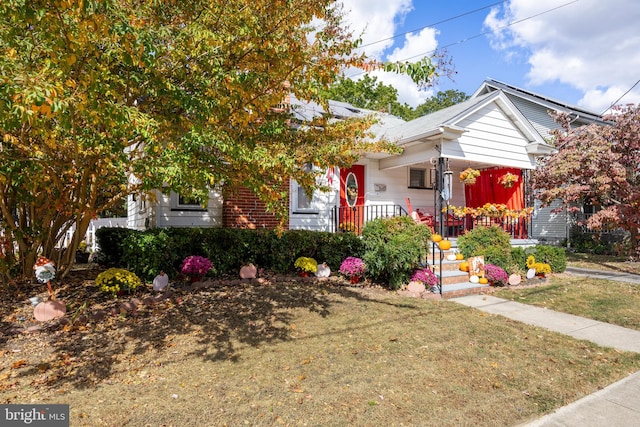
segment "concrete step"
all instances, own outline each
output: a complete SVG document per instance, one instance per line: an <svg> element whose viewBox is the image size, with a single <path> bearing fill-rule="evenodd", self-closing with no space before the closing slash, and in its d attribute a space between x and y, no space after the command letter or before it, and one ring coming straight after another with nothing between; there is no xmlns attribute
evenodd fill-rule
<svg viewBox="0 0 640 427"><path fill-rule="evenodd" d="M468 295L487 293L494 288L488 285L475 284L468 282L461 282L449 284L443 284L442 295L443 298L453 298L460 297Z"/></svg>
<svg viewBox="0 0 640 427"><path fill-rule="evenodd" d="M441 274L442 278L442 283L447 285L452 284L468 282L468 273L457 269L455 270L443 270ZM436 270L436 276L440 276L440 275Z"/></svg>
<svg viewBox="0 0 640 427"><path fill-rule="evenodd" d="M443 260L442 263L441 269L443 272L446 271L454 271L459 270L460 263L464 261L465 260L459 260L453 261ZM434 273L440 270L440 264L439 260L435 260L435 264L433 265L434 269ZM433 261L429 259L429 261L430 267Z"/></svg>

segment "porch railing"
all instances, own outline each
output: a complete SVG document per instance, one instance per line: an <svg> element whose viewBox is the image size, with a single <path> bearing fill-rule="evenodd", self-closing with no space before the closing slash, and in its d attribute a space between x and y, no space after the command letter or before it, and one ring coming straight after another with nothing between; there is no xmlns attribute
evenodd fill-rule
<svg viewBox="0 0 640 427"><path fill-rule="evenodd" d="M357 205L352 207L345 206L335 207L331 210L329 227L331 232L346 232L350 231L360 235L366 222L378 218L382 218L408 215L408 213L401 205L373 205L359 206Z"/></svg>
<svg viewBox="0 0 640 427"><path fill-rule="evenodd" d="M527 217L474 217L468 215L461 217L450 214L443 216L443 224L440 228L439 218L435 218L433 230L440 232L446 237L455 237L478 226L499 226L514 239L528 239L531 228L531 219ZM405 208L399 205L368 205L366 206L342 207L334 207L331 211L329 228L331 232L353 232L360 234L366 222L378 218L409 215Z"/></svg>

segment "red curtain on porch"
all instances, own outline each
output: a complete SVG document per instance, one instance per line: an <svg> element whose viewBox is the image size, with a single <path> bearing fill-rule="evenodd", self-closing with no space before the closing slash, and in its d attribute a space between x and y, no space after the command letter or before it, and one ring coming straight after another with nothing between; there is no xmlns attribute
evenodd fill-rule
<svg viewBox="0 0 640 427"><path fill-rule="evenodd" d="M500 204L505 204L508 209L519 210L524 209L524 185L521 170L514 168L493 168L480 171L480 176L476 179L476 183L472 185L465 185L465 198L467 207L480 207L487 203ZM509 172L519 177L518 180L511 188L505 188L499 181L500 177Z"/></svg>

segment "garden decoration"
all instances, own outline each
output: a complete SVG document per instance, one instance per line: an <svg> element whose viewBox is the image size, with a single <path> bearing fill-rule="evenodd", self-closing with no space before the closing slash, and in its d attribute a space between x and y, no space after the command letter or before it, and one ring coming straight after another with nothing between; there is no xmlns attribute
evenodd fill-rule
<svg viewBox="0 0 640 427"><path fill-rule="evenodd" d="M480 176L480 171L475 169L469 168L468 168L463 171L459 174L460 181L467 185L472 185L476 183L476 179Z"/></svg>
<svg viewBox="0 0 640 427"><path fill-rule="evenodd" d="M323 264L318 265L316 273L315 272L316 277L329 277L331 273L331 272L330 268L326 262L321 263Z"/></svg>
<svg viewBox="0 0 640 427"><path fill-rule="evenodd" d="M168 285L169 281L169 277L168 276L164 271L160 271L160 273L154 278L153 283L153 290L156 291L161 291L165 289Z"/></svg>
<svg viewBox="0 0 640 427"><path fill-rule="evenodd" d="M36 320L43 322L64 316L66 313L66 307L65 303L59 300L55 300L55 296L51 286L51 280L55 278L55 266L53 262L45 257L39 256L34 267L36 277L39 282L47 284L49 295L49 301L39 302L39 297L38 302L34 309L34 316ZM32 297L31 301L33 305L36 300Z"/></svg>
<svg viewBox="0 0 640 427"><path fill-rule="evenodd" d="M451 247L451 241L447 240L441 240L438 244L440 250L445 251L450 249Z"/></svg>
<svg viewBox="0 0 640 427"><path fill-rule="evenodd" d="M520 274L514 273L515 274L511 274L508 279L508 284L514 286L518 285L521 283L521 279L522 279Z"/></svg>
<svg viewBox="0 0 640 427"><path fill-rule="evenodd" d="M451 205L448 208L456 217L463 217L469 214L472 218L483 217L501 218L505 217L517 219L518 218L526 218L530 217L533 211L533 207L525 208L520 210L508 209L505 204L499 204L487 203L480 207L474 208L463 206L458 207Z"/></svg>
<svg viewBox="0 0 640 427"><path fill-rule="evenodd" d="M56 300L51 286L51 280L55 278L55 267L54 262L50 260L43 256L39 256L34 266L35 273L37 280L41 283L46 283L49 292L50 300Z"/></svg>
<svg viewBox="0 0 640 427"><path fill-rule="evenodd" d="M359 258L355 257L347 257L340 265L339 272L348 278L349 278L351 283L359 283L360 280L365 271L365 265L363 260Z"/></svg>
<svg viewBox="0 0 640 427"><path fill-rule="evenodd" d="M299 275L302 277L308 277L310 273L314 273L317 271L318 267L317 261L315 259L308 257L300 257L295 260L294 267L299 270Z"/></svg>
<svg viewBox="0 0 640 427"><path fill-rule="evenodd" d="M519 176L509 172L508 172L498 178L498 183L502 185L505 188L511 188L515 185L514 184L518 182L519 178Z"/></svg>
<svg viewBox="0 0 640 427"><path fill-rule="evenodd" d="M469 275L471 276L475 275L479 277L484 276L485 274L484 256L476 256L468 258L469 271Z"/></svg>
<svg viewBox="0 0 640 427"><path fill-rule="evenodd" d="M257 268L251 263L240 268L239 274L241 279L255 279L257 276Z"/></svg>
<svg viewBox="0 0 640 427"><path fill-rule="evenodd" d="M192 283L202 280L205 275L214 267L210 260L204 257L200 256L189 256L183 260L181 267L181 273L189 277Z"/></svg>

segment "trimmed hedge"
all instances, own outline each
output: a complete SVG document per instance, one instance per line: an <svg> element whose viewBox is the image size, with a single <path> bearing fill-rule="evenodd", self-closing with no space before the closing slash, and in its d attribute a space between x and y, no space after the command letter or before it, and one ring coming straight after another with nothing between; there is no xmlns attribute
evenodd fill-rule
<svg viewBox="0 0 640 427"><path fill-rule="evenodd" d="M332 233L302 230L283 231L280 235L272 230L259 230L220 228L165 228L142 231L119 228L106 228L97 229L96 236L100 250L98 262L111 267L125 268L150 281L161 269L171 277L176 277L179 273L180 264L188 255L198 255L206 257L213 263L215 274L237 275L241 266L251 263L276 273L287 273L295 271L293 264L298 257L303 256L314 258L320 263L326 262L333 271L338 271L341 262L348 256L363 257L364 249L361 239L353 233Z"/></svg>

